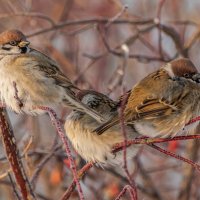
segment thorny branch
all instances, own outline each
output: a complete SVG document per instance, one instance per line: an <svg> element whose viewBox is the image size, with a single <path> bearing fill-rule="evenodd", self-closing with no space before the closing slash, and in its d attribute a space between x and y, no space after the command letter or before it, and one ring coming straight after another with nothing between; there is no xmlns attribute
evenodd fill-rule
<svg viewBox="0 0 200 200"><path fill-rule="evenodd" d="M79 181L76 168L75 162L71 154L71 150L70 150L66 136L63 130L62 130L60 122L58 118L57 117L56 113L52 109L47 107L42 106L40 107L36 107L38 108L42 110L43 110L47 111L49 115L53 125L55 126L58 133L65 147L65 150L70 161L70 167L71 167L74 178L75 181L77 186L80 200L84 200L84 198L81 186L79 182Z"/></svg>
<svg viewBox="0 0 200 200"><path fill-rule="evenodd" d="M7 113L5 109L6 108L1 107L0 110L0 125L1 131L0 131L2 136L5 149L7 157L9 161L15 177L19 187L24 200L28 200L30 198L30 193L32 197L34 200L35 198L35 196L31 188L21 161L19 158L17 146L16 142Z"/></svg>

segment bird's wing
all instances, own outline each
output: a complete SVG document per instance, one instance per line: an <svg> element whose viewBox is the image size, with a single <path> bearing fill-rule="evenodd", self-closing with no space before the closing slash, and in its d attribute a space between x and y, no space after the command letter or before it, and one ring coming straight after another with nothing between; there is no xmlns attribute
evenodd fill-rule
<svg viewBox="0 0 200 200"><path fill-rule="evenodd" d="M166 117L171 114L175 111L177 111L177 108L174 104L173 106L173 102L170 103L163 99L151 98L146 98L142 103L135 108L135 110L127 109L125 110L124 115L125 120L125 124L132 124L135 122L134 121L142 119L153 119L166 116ZM120 121L119 116L114 116L112 119L101 125L101 126L93 131L100 135L108 129L117 124L119 124Z"/></svg>
<svg viewBox="0 0 200 200"><path fill-rule="evenodd" d="M37 65L35 67L41 71L41 72L45 73L46 77L48 77L54 79L56 83L57 84L67 89L72 89L70 88L78 89L77 87L73 85L71 81L61 70L55 61L41 52L34 49L31 49L31 53L32 57L31 58L36 61Z"/></svg>
<svg viewBox="0 0 200 200"><path fill-rule="evenodd" d="M55 80L56 84L61 86L66 89L67 93L66 91L65 99L63 99L63 103L67 106L70 106L82 112L84 112L88 114L95 119L100 122L104 122L107 120L97 112L91 108L81 102L76 96L73 90L73 89L77 89L80 90L74 85L73 85L69 78L65 76L59 68L57 64L50 58L44 54L36 50L32 49L31 48L31 53L26 55L25 53L24 56L30 58L25 60L28 61L31 57L33 63L31 66L42 73L48 78L51 78Z"/></svg>
<svg viewBox="0 0 200 200"><path fill-rule="evenodd" d="M135 108L135 113L133 114L131 114L131 112L133 113L133 111L127 109L125 116L126 114L127 116L127 123L130 121L142 119L151 119L171 115L175 110L176 112L178 108L177 107L173 102L168 102L168 101L164 99L152 98L146 98L142 103ZM132 117L130 116L132 115Z"/></svg>

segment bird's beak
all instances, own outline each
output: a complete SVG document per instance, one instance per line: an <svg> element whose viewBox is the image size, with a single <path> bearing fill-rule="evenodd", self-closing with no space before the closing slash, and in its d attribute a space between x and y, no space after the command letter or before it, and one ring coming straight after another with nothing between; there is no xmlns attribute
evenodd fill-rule
<svg viewBox="0 0 200 200"><path fill-rule="evenodd" d="M29 45L30 43L31 42L25 40L20 42L19 42L18 46L21 47L25 47Z"/></svg>
<svg viewBox="0 0 200 200"><path fill-rule="evenodd" d="M198 83L200 83L200 73L198 73L192 76L192 80Z"/></svg>

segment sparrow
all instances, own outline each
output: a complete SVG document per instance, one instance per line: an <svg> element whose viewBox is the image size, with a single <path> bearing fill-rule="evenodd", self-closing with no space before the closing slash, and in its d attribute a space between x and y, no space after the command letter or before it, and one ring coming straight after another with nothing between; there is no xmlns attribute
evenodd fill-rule
<svg viewBox="0 0 200 200"><path fill-rule="evenodd" d="M200 75L192 62L188 59L184 58L180 58L164 65L158 70L148 75L138 83L129 91L126 100L123 95L120 102L124 102L124 106L125 108L123 112L125 125L132 124L138 133L150 137L173 137L176 135L181 133L187 123L192 119L196 117L200 114L200 89L199 85L200 79ZM96 133L101 134L107 131L112 127L120 123L120 116L117 114L93 131ZM198 123L196 123L189 127L188 133L190 133L195 130Z"/></svg>
<svg viewBox="0 0 200 200"><path fill-rule="evenodd" d="M124 162L123 157L123 151L118 152L114 154L112 153L112 149L115 144L119 143L124 141L124 136L121 131L120 126L116 126L111 128L107 130L104 134L100 135L93 133L93 130L103 124L99 122L86 113L81 112L77 110L73 110L67 117L64 126L66 134L75 149L80 156L87 161L97 162L100 166L119 165ZM82 91L77 95L80 100L89 107L95 110L101 114L106 118L111 118L117 114L118 102L114 101L107 96L101 93L94 91L86 90ZM127 159L134 157L137 153L139 149L139 145L132 145L126 149L127 153ZM133 139L140 136L131 126L127 126L126 129L127 139Z"/></svg>
<svg viewBox="0 0 200 200"><path fill-rule="evenodd" d="M54 105L62 104L64 106L68 106L87 113L99 121L104 121L106 120L94 110L84 104L76 98L75 92L81 90L74 85L73 85L69 78L65 76L56 62L41 52L34 49L29 46L30 43L22 32L18 30L8 30L0 33L0 94L2 103L10 108L17 113L23 113L36 115L45 112L36 108L39 106L46 106L50 107Z"/></svg>

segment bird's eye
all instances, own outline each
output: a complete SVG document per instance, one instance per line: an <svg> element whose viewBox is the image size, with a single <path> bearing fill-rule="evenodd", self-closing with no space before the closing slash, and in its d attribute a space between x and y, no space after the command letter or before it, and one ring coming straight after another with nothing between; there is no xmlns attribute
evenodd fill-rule
<svg viewBox="0 0 200 200"><path fill-rule="evenodd" d="M15 41L10 41L9 44L13 46L16 46L17 44L17 42Z"/></svg>
<svg viewBox="0 0 200 200"><path fill-rule="evenodd" d="M189 73L185 73L184 76L186 78L190 78L191 77Z"/></svg>

